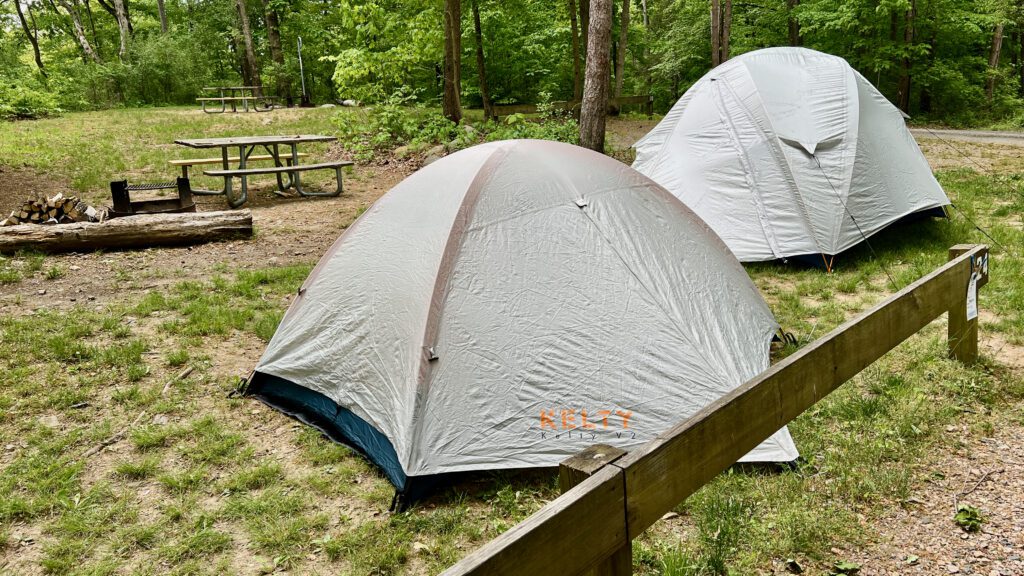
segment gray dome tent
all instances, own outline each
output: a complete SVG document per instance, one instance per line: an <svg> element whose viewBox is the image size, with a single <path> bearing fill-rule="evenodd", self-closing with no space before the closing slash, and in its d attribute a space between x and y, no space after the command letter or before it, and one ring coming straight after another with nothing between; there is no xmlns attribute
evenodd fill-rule
<svg viewBox="0 0 1024 576"><path fill-rule="evenodd" d="M546 141L506 141L480 145L448 156L415 173L381 198L340 237L308 277L261 358L247 391L365 453L409 499L438 475L459 471L549 467L595 442L633 449L769 367L769 341L778 325L739 262L697 216L655 183L612 158L578 147ZM785 428L744 458L749 461L792 461L798 454Z"/></svg>
<svg viewBox="0 0 1024 576"><path fill-rule="evenodd" d="M634 146L637 154L633 167L665 187L709 224L742 262L761 261L811 255L817 260L840 253L903 217L924 212L942 215L942 207L950 204L906 126L902 113L842 58L803 48L770 48L742 54L711 70L685 93L663 120Z"/></svg>

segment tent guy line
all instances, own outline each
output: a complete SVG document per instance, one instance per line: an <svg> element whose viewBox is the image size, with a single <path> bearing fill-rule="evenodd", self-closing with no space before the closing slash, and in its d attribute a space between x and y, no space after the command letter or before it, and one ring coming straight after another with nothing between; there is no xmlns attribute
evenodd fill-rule
<svg viewBox="0 0 1024 576"><path fill-rule="evenodd" d="M871 253L888 278L894 290L898 292L901 288L896 281L884 263L880 258L854 216L849 210L847 203L843 199L824 170L821 169L820 159L813 153L809 155L815 160L817 166L840 202L844 210L854 224ZM832 271L832 264L831 261L827 264L828 273Z"/></svg>

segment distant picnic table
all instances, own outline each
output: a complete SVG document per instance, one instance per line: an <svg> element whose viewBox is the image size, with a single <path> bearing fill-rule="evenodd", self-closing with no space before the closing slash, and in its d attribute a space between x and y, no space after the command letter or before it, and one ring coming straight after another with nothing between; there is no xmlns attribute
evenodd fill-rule
<svg viewBox="0 0 1024 576"><path fill-rule="evenodd" d="M312 164L300 165L300 159L309 155L298 152L298 145L307 143L336 141L336 137L321 135L272 135L266 136L184 139L175 141L176 144L196 149L221 148L220 158L204 158L172 160L170 164L182 167L185 176L189 166L200 164L220 164L222 169L204 170L205 175L224 178L224 186L220 191L193 189L192 193L200 195L224 195L232 208L236 208L248 201L248 176L273 174L277 177L278 194L282 196L287 189L292 188L302 196L336 196L342 193L342 168L354 164L349 161L330 161ZM332 168L336 173L337 188L328 192L311 192L303 189L300 179L300 172ZM251 168L246 165L255 160L273 160L273 166ZM241 182L240 190L236 194L232 184L234 178L239 178ZM260 146L265 151L265 155L252 155ZM282 155L281 147L289 148ZM237 148L237 156L230 155Z"/></svg>
<svg viewBox="0 0 1024 576"><path fill-rule="evenodd" d="M257 91L261 92L263 88L252 86L221 86L217 87L203 87L202 92L218 92L218 97L200 97L195 99L200 102L202 111L209 114L217 114L226 112L229 105L232 113L238 111L237 105L241 103L243 111L248 112L250 108L250 101L252 110L258 112L273 110L273 98L262 95L257 96ZM208 109L209 103L220 103L220 110Z"/></svg>

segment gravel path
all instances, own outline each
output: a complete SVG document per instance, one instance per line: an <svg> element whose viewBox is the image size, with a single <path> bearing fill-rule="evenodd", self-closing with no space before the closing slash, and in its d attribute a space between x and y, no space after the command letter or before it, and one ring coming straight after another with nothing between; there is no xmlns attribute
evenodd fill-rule
<svg viewBox="0 0 1024 576"><path fill-rule="evenodd" d="M950 140L969 142L978 142L1024 146L1024 132L969 130L961 130L926 128L911 128L911 132L917 139L926 138L940 138Z"/></svg>
<svg viewBox="0 0 1024 576"><path fill-rule="evenodd" d="M1024 576L1024 428L1018 425L998 429L994 435L969 444L933 466L930 477L902 506L895 509L877 526L877 540L863 550L846 552L846 556L862 565L861 576L905 574L975 574L991 576ZM984 521L979 532L967 533L953 522L957 502L980 508ZM947 433L953 435L967 435L966 427L949 427Z"/></svg>
<svg viewBox="0 0 1024 576"><path fill-rule="evenodd" d="M888 511L878 524L865 527L874 534L870 545L858 550L837 551L837 556L852 559L862 566L861 576L908 574L972 574L988 576L1024 576L1024 402L1001 407L990 435L982 437L970 431L967 423L948 427L945 432L956 449L938 456L921 471L921 478L911 498ZM1024 348L1007 343L995 333L982 333L982 353L996 359L1017 378L1024 378ZM979 508L984 520L979 532L967 533L953 522L957 502Z"/></svg>

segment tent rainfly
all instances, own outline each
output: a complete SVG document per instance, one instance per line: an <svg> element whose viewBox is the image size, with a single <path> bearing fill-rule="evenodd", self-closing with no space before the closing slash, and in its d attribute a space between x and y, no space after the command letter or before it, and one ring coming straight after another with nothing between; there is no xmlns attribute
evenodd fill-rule
<svg viewBox="0 0 1024 576"><path fill-rule="evenodd" d="M767 368L775 319L738 261L700 219L656 183L617 161L582 148L554 142L523 140L484 144L455 153L421 169L383 196L336 241L305 281L249 380L248 394L321 430L333 439L358 449L377 465L409 502L449 472L554 466L590 444L606 443L629 449L646 442ZM747 461L792 461L798 454L785 428L743 458Z"/></svg>
<svg viewBox="0 0 1024 576"><path fill-rule="evenodd" d="M898 220L914 213L944 214L942 207L950 203L904 122L903 114L842 58L803 48L770 48L743 54L713 69L691 87L651 132L636 143L635 168L669 190L709 224L742 262L763 261L806 256L831 268L831 258Z"/></svg>

